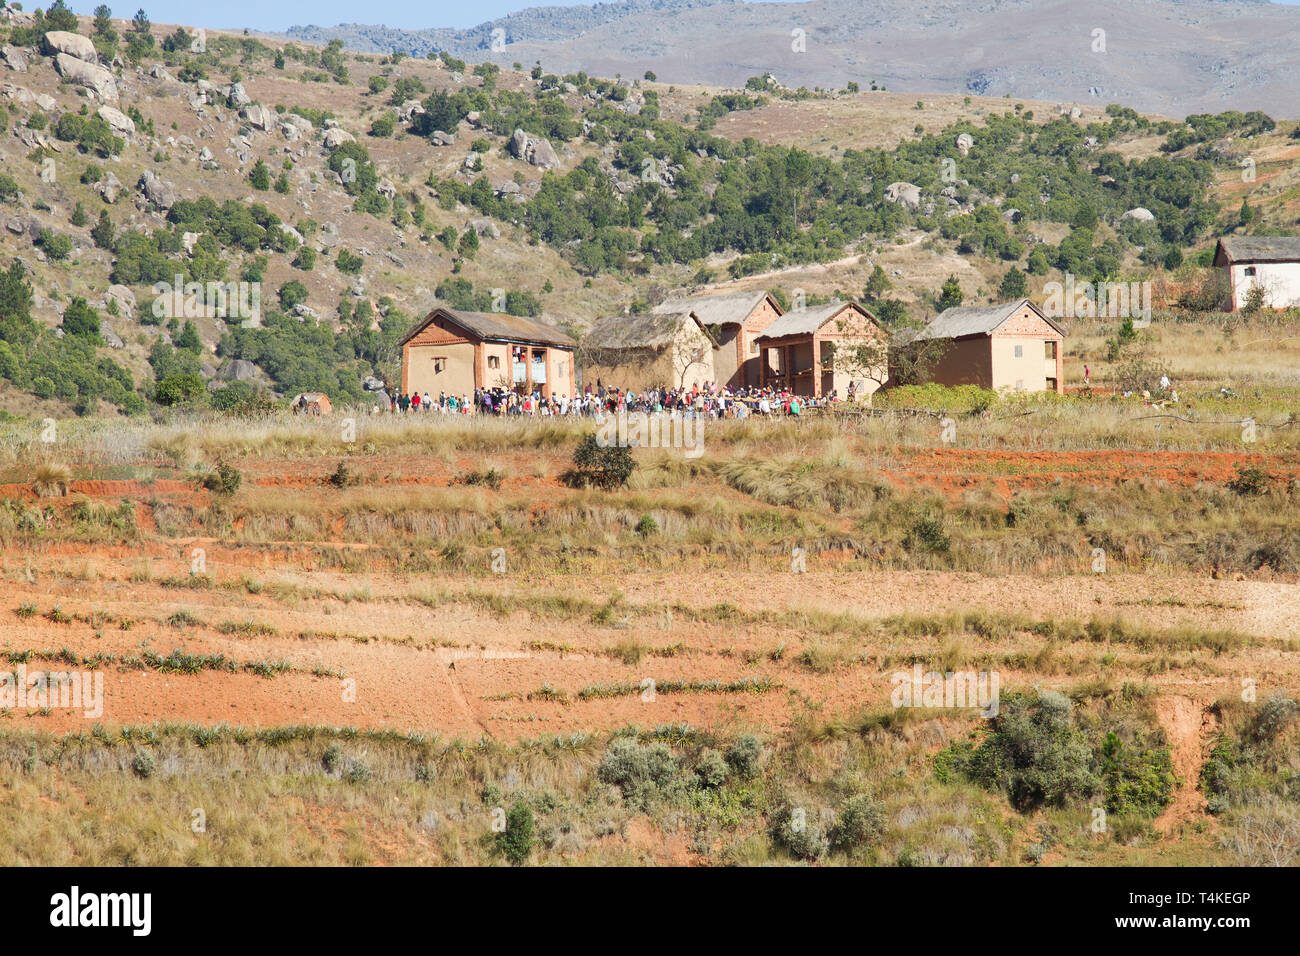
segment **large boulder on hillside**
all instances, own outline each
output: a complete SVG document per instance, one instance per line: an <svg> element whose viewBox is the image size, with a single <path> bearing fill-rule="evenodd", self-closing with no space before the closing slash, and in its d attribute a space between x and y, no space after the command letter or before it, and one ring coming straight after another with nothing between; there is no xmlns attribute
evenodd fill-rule
<svg viewBox="0 0 1300 956"><path fill-rule="evenodd" d="M555 168L561 164L552 146L546 139L532 136L517 128L509 141L508 148L511 155L530 164L544 169Z"/></svg>
<svg viewBox="0 0 1300 956"><path fill-rule="evenodd" d="M22 73L28 72L28 60L25 52L15 47L5 45L0 50L0 55L2 55L8 67L15 72Z"/></svg>
<svg viewBox="0 0 1300 956"><path fill-rule="evenodd" d="M124 348L125 343L112 327L106 322L101 321L100 326L100 334L108 348L119 349Z"/></svg>
<svg viewBox="0 0 1300 956"><path fill-rule="evenodd" d="M224 364L217 373L218 377L227 381L253 381L257 379L259 370L255 364L249 361L240 359L233 359Z"/></svg>
<svg viewBox="0 0 1300 956"><path fill-rule="evenodd" d="M127 286L119 284L109 285L105 293L106 305L110 301L115 301L118 306L119 313L129 318L134 316L137 305L137 301L135 295Z"/></svg>
<svg viewBox="0 0 1300 956"><path fill-rule="evenodd" d="M65 79L92 91L104 102L115 104L118 100L118 90L112 73L107 69L61 52L55 58L56 69Z"/></svg>
<svg viewBox="0 0 1300 956"><path fill-rule="evenodd" d="M94 189L107 204L115 204L121 192L122 184L112 171L107 171L101 180L95 184Z"/></svg>
<svg viewBox="0 0 1300 956"><path fill-rule="evenodd" d="M107 105L101 105L97 112L99 117L107 122L116 135L127 137L134 135L136 129L134 121L128 116L117 108Z"/></svg>
<svg viewBox="0 0 1300 956"><path fill-rule="evenodd" d="M489 218L482 217L473 219L468 222L469 227L474 229L478 235L494 239L500 237L500 232L499 227Z"/></svg>
<svg viewBox="0 0 1300 956"><path fill-rule="evenodd" d="M224 91L229 105L233 108L239 108L248 105L252 103L252 99L247 93L241 81L232 84Z"/></svg>
<svg viewBox="0 0 1300 956"><path fill-rule="evenodd" d="M1120 216L1121 220L1152 221L1156 218L1151 211L1143 207L1136 207L1126 211Z"/></svg>
<svg viewBox="0 0 1300 956"><path fill-rule="evenodd" d="M147 201L165 213L179 198L174 186L164 181L152 170L145 170L137 185Z"/></svg>
<svg viewBox="0 0 1300 956"><path fill-rule="evenodd" d="M354 141L353 135L341 128L336 127L326 130L323 139L323 145L327 148L332 149L345 143Z"/></svg>
<svg viewBox="0 0 1300 956"><path fill-rule="evenodd" d="M240 117L246 121L251 126L257 129L266 130L270 128L275 121L275 114L262 105L251 104L240 110Z"/></svg>
<svg viewBox="0 0 1300 956"><path fill-rule="evenodd" d="M888 185L884 192L884 198L888 201L915 208L920 206L920 187L914 184L905 182L895 182Z"/></svg>
<svg viewBox="0 0 1300 956"><path fill-rule="evenodd" d="M44 38L47 50L52 54L62 53L89 63L97 63L97 53L91 39L76 33L65 31L52 31L45 34Z"/></svg>

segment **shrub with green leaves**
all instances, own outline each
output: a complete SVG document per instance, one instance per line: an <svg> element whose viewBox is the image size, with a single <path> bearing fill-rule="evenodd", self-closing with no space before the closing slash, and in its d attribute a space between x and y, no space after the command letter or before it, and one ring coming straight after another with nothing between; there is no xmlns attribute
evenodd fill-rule
<svg viewBox="0 0 1300 956"><path fill-rule="evenodd" d="M561 479L568 485L575 488L594 487L609 490L626 485L636 465L628 448L616 445L602 446L594 433L584 436L573 455L573 468L561 475Z"/></svg>
<svg viewBox="0 0 1300 956"><path fill-rule="evenodd" d="M513 865L521 865L527 861L535 843L535 821L531 808L523 802L516 802L507 813L505 829L497 834L497 848Z"/></svg>
<svg viewBox="0 0 1300 956"><path fill-rule="evenodd" d="M998 716L993 719L991 732L959 765L970 778L988 788L1005 792L1013 805L1023 812L1043 805L1063 806L1076 799L1094 795L1102 784L1092 768L1092 751L1082 733L1075 725L1071 701L1054 691L1044 691L1035 699L1019 694L1002 695Z"/></svg>
<svg viewBox="0 0 1300 956"><path fill-rule="evenodd" d="M613 741L602 758L597 771L600 781L618 786L628 804L644 808L659 798L675 779L678 768L677 760L667 745L657 741L645 744L633 738L620 738Z"/></svg>

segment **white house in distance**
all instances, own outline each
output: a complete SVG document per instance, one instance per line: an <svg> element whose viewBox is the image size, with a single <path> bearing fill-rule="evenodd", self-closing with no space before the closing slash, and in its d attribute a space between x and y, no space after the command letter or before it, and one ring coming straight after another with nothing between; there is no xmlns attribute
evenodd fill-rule
<svg viewBox="0 0 1300 956"><path fill-rule="evenodd" d="M1229 295L1227 306L1229 311L1235 311L1247 306L1252 287L1261 289L1261 307L1282 309L1300 306L1300 237L1252 237L1226 237L1218 240L1213 265L1225 270Z"/></svg>

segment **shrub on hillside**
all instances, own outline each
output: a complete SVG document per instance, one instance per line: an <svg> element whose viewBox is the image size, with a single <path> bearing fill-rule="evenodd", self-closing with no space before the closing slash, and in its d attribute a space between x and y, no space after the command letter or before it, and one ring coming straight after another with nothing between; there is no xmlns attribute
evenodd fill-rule
<svg viewBox="0 0 1300 956"><path fill-rule="evenodd" d="M636 466L629 449L617 445L603 446L598 442L595 434L588 434L582 440L573 454L573 467L561 475L561 480L570 487L578 488L595 487L607 490L625 486Z"/></svg>

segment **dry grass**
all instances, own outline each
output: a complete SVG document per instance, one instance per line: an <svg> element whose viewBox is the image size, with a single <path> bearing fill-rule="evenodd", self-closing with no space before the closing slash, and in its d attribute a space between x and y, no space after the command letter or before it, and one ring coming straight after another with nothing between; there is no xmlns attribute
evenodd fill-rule
<svg viewBox="0 0 1300 956"><path fill-rule="evenodd" d="M37 467L31 487L35 494L39 497L56 497L68 495L71 478L71 472L68 467L58 464L47 464Z"/></svg>

